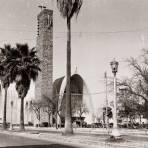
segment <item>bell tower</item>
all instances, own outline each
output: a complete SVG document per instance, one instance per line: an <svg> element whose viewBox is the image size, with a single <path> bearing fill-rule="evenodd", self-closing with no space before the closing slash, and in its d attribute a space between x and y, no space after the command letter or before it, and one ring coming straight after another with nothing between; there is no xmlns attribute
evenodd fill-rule
<svg viewBox="0 0 148 148"><path fill-rule="evenodd" d="M48 9L42 9L40 13L39 13L37 17L38 23L37 42L36 46L37 54L41 61L40 68L41 68L41 72L40 72L37 80L35 84L35 99L41 99L45 96L51 98L52 100L52 91L53 73L53 11Z"/></svg>

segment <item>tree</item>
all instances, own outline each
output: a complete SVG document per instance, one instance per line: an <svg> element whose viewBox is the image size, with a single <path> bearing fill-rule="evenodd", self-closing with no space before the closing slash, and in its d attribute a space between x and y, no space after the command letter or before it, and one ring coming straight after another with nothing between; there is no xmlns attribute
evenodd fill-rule
<svg viewBox="0 0 148 148"><path fill-rule="evenodd" d="M127 60L128 63L133 72L132 76L131 78L127 78L118 82L118 86L122 86L126 87L127 93L128 93L133 96L131 97L139 98L137 99L141 102L144 102L145 106L145 117L147 117L148 119L148 50L143 50L143 54L137 58L132 57ZM142 107L141 105L142 109L144 106Z"/></svg>
<svg viewBox="0 0 148 148"><path fill-rule="evenodd" d="M118 94L119 99L118 104L120 104L119 110L119 114L120 118L127 118L127 122L129 118L132 124L133 124L135 119L138 117L139 117L140 121L141 124L141 118L142 114L144 117L145 113L145 108L143 102L144 101L140 101L138 96L132 95L134 94L129 93L129 91L127 91L126 87L125 89L121 89Z"/></svg>
<svg viewBox="0 0 148 148"><path fill-rule="evenodd" d="M49 119L48 123L50 126L54 126L51 124L54 122L49 120L52 119L53 119L53 116L56 122L56 129L57 127L57 121L56 117L57 113L57 99L56 98L50 99L49 97L45 96L43 96L43 112L47 113L48 117L48 121Z"/></svg>
<svg viewBox="0 0 148 148"><path fill-rule="evenodd" d="M18 94L18 96L21 100L20 115L20 130L24 130L24 99L26 96L30 87L31 80L35 81L38 75L38 73L40 70L39 66L40 62L40 61L36 55L36 52L34 48L30 49L29 48L27 44L16 44L16 47L9 50L11 54L6 58L5 62L4 60L7 69L10 74L12 79L16 84L16 90Z"/></svg>
<svg viewBox="0 0 148 148"><path fill-rule="evenodd" d="M112 108L111 107L107 107L107 119L108 117L107 121L106 118L106 107L103 107L103 122L105 126L105 123L107 124L108 127L109 119L112 118L113 117ZM104 121L106 120L107 122L107 123Z"/></svg>
<svg viewBox="0 0 148 148"><path fill-rule="evenodd" d="M145 85L144 82L143 83L140 79L139 81L140 78L135 78L137 79L133 78L135 79L127 79L122 81L119 85L126 86L127 92L128 93L130 94L130 97L135 98L133 97L137 98L142 101L143 100L147 106L148 102L148 95L146 91L147 88L143 85ZM129 101L128 103L130 103Z"/></svg>
<svg viewBox="0 0 148 148"><path fill-rule="evenodd" d="M52 119L54 119L56 126L55 125L56 129L58 129L59 126L62 127L61 126L61 122L63 123L62 121L64 118L63 112L65 111L65 100L64 102L64 106L62 105L63 106L59 108L58 105L58 100L59 96L56 92L56 94L54 94L52 99L48 98L50 97L44 96L43 97L43 101L42 99L43 103L43 112L47 113L49 118L49 120ZM60 125L57 124L59 123L58 122L58 116L60 120ZM50 124L50 120L49 122Z"/></svg>
<svg viewBox="0 0 148 148"><path fill-rule="evenodd" d="M112 118L112 114L113 116L112 112L112 108L111 107L107 107L107 114L108 118ZM103 107L103 114L105 117L106 113L106 107Z"/></svg>
<svg viewBox="0 0 148 148"><path fill-rule="evenodd" d="M6 67L5 62L4 62L8 57L9 55L10 57L11 51L10 53L11 47L10 45L4 45L4 48L0 48L1 49L0 60L0 77L2 85L2 86L4 89L5 90L4 101L3 117L3 128L6 129L7 127L6 118L7 116L6 117L7 109L7 91L11 82L11 76L7 68Z"/></svg>
<svg viewBox="0 0 148 148"><path fill-rule="evenodd" d="M67 75L66 90L66 108L65 125L65 129L64 133L67 134L72 134L73 132L72 128L71 113L71 102L70 85L71 69L71 20L74 15L78 16L81 7L82 5L83 0L57 0L57 6L61 14L64 19L66 18L67 20L67 69Z"/></svg>
<svg viewBox="0 0 148 148"><path fill-rule="evenodd" d="M38 121L38 128L40 126L41 114L41 110L43 106L43 104L41 100L37 100L35 101L31 101L29 108L29 110L34 112Z"/></svg>
<svg viewBox="0 0 148 148"><path fill-rule="evenodd" d="M38 121L38 125L40 125L41 115L42 112L47 113L48 117L48 125L51 126L52 126L50 123L50 118L53 113L55 113L55 105L54 100L53 100L46 96L44 96L43 95L42 100L37 100L31 101L30 107L29 110L34 112Z"/></svg>

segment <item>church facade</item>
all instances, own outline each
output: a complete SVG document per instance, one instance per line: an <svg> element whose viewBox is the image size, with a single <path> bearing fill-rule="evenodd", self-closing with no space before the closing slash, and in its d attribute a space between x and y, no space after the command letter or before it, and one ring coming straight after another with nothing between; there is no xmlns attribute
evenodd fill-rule
<svg viewBox="0 0 148 148"><path fill-rule="evenodd" d="M41 100L45 97L51 99L52 99L55 91L55 87L53 90L53 86L56 87L56 91L58 88L58 96L59 98L58 105L59 109L65 97L64 93L65 93L66 82L66 78L64 76L61 80L61 82L56 85L55 84L56 80L53 84L53 10L44 9L38 14L37 18L38 22L38 30L36 46L37 54L41 62L40 66L41 70L35 83L31 83L30 89L25 99L24 108L24 120L25 124L32 123L35 125L39 122L38 121L34 113L29 110L30 103L37 100ZM20 101L15 90L15 84L12 84L8 90L7 111L7 122L13 122L13 124L19 124L20 102ZM71 77L72 82L73 92L71 93L76 93L81 96L81 98L89 109L90 110L92 110L91 96L85 95L84 94L88 94L88 90L85 82L82 77L78 74L76 74ZM0 98L1 96L0 103L0 122L2 122L3 112L3 110L4 90L1 89ZM41 122L48 122L48 115L45 113L41 112L42 115ZM13 102L13 106L12 104L11 102Z"/></svg>

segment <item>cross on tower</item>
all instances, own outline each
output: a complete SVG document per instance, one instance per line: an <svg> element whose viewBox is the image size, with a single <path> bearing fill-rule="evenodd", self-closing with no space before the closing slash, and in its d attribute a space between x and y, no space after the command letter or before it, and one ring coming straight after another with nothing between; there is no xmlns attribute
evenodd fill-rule
<svg viewBox="0 0 148 148"><path fill-rule="evenodd" d="M39 5L38 7L42 10L41 11L44 9L46 9L46 6Z"/></svg>

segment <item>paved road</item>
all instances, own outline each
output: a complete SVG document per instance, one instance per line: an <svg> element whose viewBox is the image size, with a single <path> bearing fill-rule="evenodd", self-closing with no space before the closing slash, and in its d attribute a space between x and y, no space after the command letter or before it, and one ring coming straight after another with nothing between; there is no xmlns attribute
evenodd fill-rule
<svg viewBox="0 0 148 148"><path fill-rule="evenodd" d="M18 148L77 148L75 147L66 145L56 144L54 143L41 140L36 140L22 137L9 135L8 134L4 134L0 133L0 147Z"/></svg>
<svg viewBox="0 0 148 148"><path fill-rule="evenodd" d="M98 148L111 148L109 147L116 148L142 148L148 148L148 134L142 134L142 132L139 136L139 132L137 133L132 133L124 132L123 136L124 140L123 142L119 143L106 143L106 141L108 137L105 133L97 131L92 133L86 132L85 133L77 131L74 136L70 137L65 137L60 134L60 131L46 129L45 131L40 129L36 130L32 130L30 129L25 132L22 133L16 130L15 132L9 131L1 131L0 136L0 147L7 147L9 146L10 148L14 147L18 148L22 147L23 148L86 148L86 146L89 148L92 146L94 146ZM58 143L68 143L69 145L63 145ZM24 136L29 138L27 138L19 137L19 135ZM73 144L76 146L71 146ZM39 139L40 140L35 140L35 139ZM30 139L30 138L34 138L34 139ZM8 134L5 133L10 133ZM43 140L40 139L45 139Z"/></svg>

